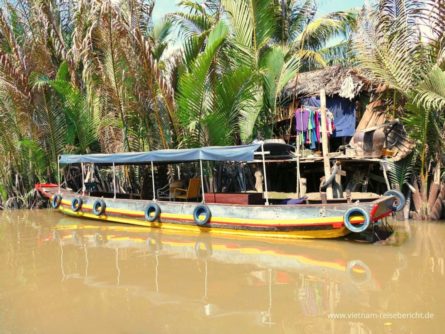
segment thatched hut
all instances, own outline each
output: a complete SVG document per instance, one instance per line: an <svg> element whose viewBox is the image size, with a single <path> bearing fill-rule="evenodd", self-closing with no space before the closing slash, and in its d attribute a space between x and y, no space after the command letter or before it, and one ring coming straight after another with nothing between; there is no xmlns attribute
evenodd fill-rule
<svg viewBox="0 0 445 334"><path fill-rule="evenodd" d="M316 101L321 89L325 90L327 98L327 105L337 109L339 124L344 132L340 131L333 135L331 148L334 152L342 145L346 145L349 149L347 153L349 158L375 158L380 157L385 153L393 156L394 160L401 160L412 151L414 144L409 139L403 126L396 120L389 120L384 101L378 99L383 87L377 82L370 80L368 76L359 69L339 66L326 67L328 68L298 74L285 88L282 95L282 105L286 106L281 109L276 118L276 134L292 144L295 140L296 136L293 123L295 118L295 112L298 107L307 103L316 105Z"/></svg>
<svg viewBox="0 0 445 334"><path fill-rule="evenodd" d="M351 100L357 97L360 93L365 92L370 93L375 88L372 82L366 78L365 74L361 73L358 69L339 66L326 67L328 68L298 74L286 87L284 91L285 96L292 97L304 97L317 96L321 89L325 89L327 96L333 96L337 95Z"/></svg>

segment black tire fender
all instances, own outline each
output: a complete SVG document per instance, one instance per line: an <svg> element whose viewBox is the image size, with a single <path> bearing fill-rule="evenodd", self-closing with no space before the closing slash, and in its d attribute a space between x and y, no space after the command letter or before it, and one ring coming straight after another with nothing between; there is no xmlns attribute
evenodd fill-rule
<svg viewBox="0 0 445 334"><path fill-rule="evenodd" d="M144 212L145 214L145 219L150 222L154 222L154 221L158 220L159 216L160 216L161 210L158 204L153 202L148 204Z"/></svg>
<svg viewBox="0 0 445 334"><path fill-rule="evenodd" d="M397 212L403 209L406 203L406 201L405 197L400 191L394 190L389 190L384 193L384 196L392 196L396 197L396 198L392 205L392 210Z"/></svg>
<svg viewBox="0 0 445 334"><path fill-rule="evenodd" d="M71 203L71 207L72 211L77 212L81 209L83 202L82 198L80 197L74 197Z"/></svg>
<svg viewBox="0 0 445 334"><path fill-rule="evenodd" d="M193 216L195 223L199 226L203 226L207 224L210 220L211 216L211 212L208 206L204 204L201 204L196 207L195 208L193 212ZM204 216L204 217L201 216L205 215Z"/></svg>
<svg viewBox="0 0 445 334"><path fill-rule="evenodd" d="M347 210L344 215L344 224L347 229L352 232L356 233L360 233L366 230L369 226L371 222L370 216L368 212L362 208L358 207L354 207ZM353 215L356 214L360 215L364 217L364 221L363 224L359 225L358 226L351 223L351 216Z"/></svg>
<svg viewBox="0 0 445 334"><path fill-rule="evenodd" d="M104 213L106 208L106 204L104 200L100 199L97 199L93 204L93 213L98 216L99 216Z"/></svg>
<svg viewBox="0 0 445 334"><path fill-rule="evenodd" d="M52 208L57 209L60 205L62 201L62 196L59 194L57 194L53 196L51 200L51 204Z"/></svg>

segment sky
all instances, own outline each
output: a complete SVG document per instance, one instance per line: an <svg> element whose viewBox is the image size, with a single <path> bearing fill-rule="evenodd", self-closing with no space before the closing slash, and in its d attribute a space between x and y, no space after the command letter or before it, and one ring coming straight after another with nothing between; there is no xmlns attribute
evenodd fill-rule
<svg viewBox="0 0 445 334"><path fill-rule="evenodd" d="M365 0L318 0L319 8L319 14L322 15L330 12L344 10L355 7L360 7L364 5ZM156 4L154 9L153 16L154 20L156 21L163 17L167 13L175 12L178 8L176 4L178 1L176 0L156 0Z"/></svg>

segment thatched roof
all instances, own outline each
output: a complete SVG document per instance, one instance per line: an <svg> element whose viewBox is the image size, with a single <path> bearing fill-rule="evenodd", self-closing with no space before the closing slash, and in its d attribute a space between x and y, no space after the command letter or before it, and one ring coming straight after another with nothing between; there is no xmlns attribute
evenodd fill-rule
<svg viewBox="0 0 445 334"><path fill-rule="evenodd" d="M342 97L352 99L363 91L370 91L372 88L372 82L366 78L365 74L354 68L350 68L339 66L332 66L324 69L301 73L298 74L284 89L284 96L289 97L301 97L318 96L321 89L325 89L327 95L329 96L338 95Z"/></svg>

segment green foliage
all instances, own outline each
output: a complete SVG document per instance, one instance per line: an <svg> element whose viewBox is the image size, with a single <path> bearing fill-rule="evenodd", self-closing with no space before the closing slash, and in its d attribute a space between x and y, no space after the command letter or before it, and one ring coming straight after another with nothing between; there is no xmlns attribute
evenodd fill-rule
<svg viewBox="0 0 445 334"><path fill-rule="evenodd" d="M76 153L87 153L93 143L97 141L96 125L93 116L88 107L86 96L81 93L69 80L69 75L67 63L63 62L60 66L54 80L50 80L42 76L35 79L34 86L41 88L45 86L51 87L54 91L60 95L62 102L62 111L65 118L65 138L60 140L65 144L73 147L77 147Z"/></svg>
<svg viewBox="0 0 445 334"><path fill-rule="evenodd" d="M436 198L428 199L428 189L432 166L440 166L443 158L445 119L444 115L445 103L445 74L443 70L443 38L445 31L445 2L429 0L414 1L382 0L374 10L364 12L354 40L354 48L359 64L375 78L388 86L397 95L402 96L400 106L396 106L411 138L416 141L416 160L401 162L393 177L402 186L411 173L414 162L419 171L420 191L417 202L423 202L423 207L416 208L421 217L428 218L430 213L429 203L434 203Z"/></svg>
<svg viewBox="0 0 445 334"><path fill-rule="evenodd" d="M430 70L419 84L417 90L414 100L415 103L422 106L426 109L439 110L445 110L445 73L436 63Z"/></svg>
<svg viewBox="0 0 445 334"><path fill-rule="evenodd" d="M387 161L389 167L390 167L388 172L390 179L392 186L398 185L398 189L403 189L404 186L411 183L411 179L415 171L415 166L417 162L418 156L416 152L414 152L402 160L395 162L391 160Z"/></svg>
<svg viewBox="0 0 445 334"><path fill-rule="evenodd" d="M206 136L206 129L202 127L205 122L206 117L210 115L214 106L214 97L213 92L208 90L208 77L212 62L218 49L226 38L228 31L227 26L221 20L210 33L205 50L196 59L193 63L190 71L182 76L179 83L178 112L178 117L183 127L185 127L188 134L185 139L189 141L188 146L193 146L204 145L209 142Z"/></svg>
<svg viewBox="0 0 445 334"><path fill-rule="evenodd" d="M0 181L8 198L25 196L37 180L55 181L58 155L63 153L112 152L127 150L165 147L174 143L175 134L173 129L174 109L173 90L163 68L167 67L163 59L172 25L169 21L154 25L150 22L153 2L148 0L124 1L118 6L107 1L68 1L53 3L37 0L23 0L18 4L6 1L0 17L0 152L6 159L0 165Z"/></svg>
<svg viewBox="0 0 445 334"><path fill-rule="evenodd" d="M287 48L276 46L271 48L265 52L260 61L260 67L263 74L265 89L265 107L272 113L271 117L275 117L276 107L276 102L283 89L288 82L295 77L299 69L300 64L298 58L294 56L289 56Z"/></svg>
<svg viewBox="0 0 445 334"><path fill-rule="evenodd" d="M39 143L33 140L28 139L24 139L18 142L18 147L21 153L20 153L23 160L29 162L32 166L33 171L38 180L44 180L45 178L46 171L48 164L47 157L45 151L40 147Z"/></svg>
<svg viewBox="0 0 445 334"><path fill-rule="evenodd" d="M152 13L155 2L151 0L93 1L82 0L52 1L31 0L6 1L0 16L0 152L6 159L0 166L0 182L8 196L23 197L37 180L55 181L58 154L66 153L111 152L205 145L224 145L248 142L257 137L271 137L281 91L298 71L336 62L339 55L344 58L348 51L349 44L330 45L332 37L347 36L354 25L355 16L351 13L334 13L322 18L316 16L315 1L237 0L180 1L183 11L166 15L164 20L153 22ZM419 100L435 104L427 95L418 95ZM178 33L183 47L176 49Z"/></svg>

